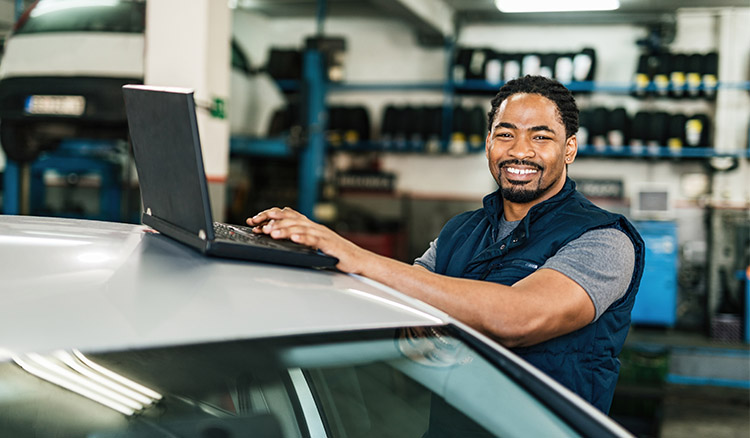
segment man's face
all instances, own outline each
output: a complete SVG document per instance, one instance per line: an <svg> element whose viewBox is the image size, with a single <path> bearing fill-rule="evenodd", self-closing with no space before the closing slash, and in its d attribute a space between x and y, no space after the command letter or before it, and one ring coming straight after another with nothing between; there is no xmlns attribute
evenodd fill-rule
<svg viewBox="0 0 750 438"><path fill-rule="evenodd" d="M574 160L577 150L576 135L566 138L565 130L554 102L538 94L519 93L509 96L499 107L486 140L486 153L491 173L500 187L505 201L520 204L535 204L551 197L564 187L566 171L565 166Z"/></svg>

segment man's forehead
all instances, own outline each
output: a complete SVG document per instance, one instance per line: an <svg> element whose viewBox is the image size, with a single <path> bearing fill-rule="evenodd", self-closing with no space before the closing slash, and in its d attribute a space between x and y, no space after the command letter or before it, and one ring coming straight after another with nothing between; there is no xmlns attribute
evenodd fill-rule
<svg viewBox="0 0 750 438"><path fill-rule="evenodd" d="M543 111L550 111L552 115L551 119L546 121L546 123L555 123L563 124L561 115L559 109L554 101L540 94L534 93L514 93L502 101L495 115L493 122L493 127L497 125L506 114L506 109L509 104L515 105L534 106L541 105L540 109L544 108Z"/></svg>

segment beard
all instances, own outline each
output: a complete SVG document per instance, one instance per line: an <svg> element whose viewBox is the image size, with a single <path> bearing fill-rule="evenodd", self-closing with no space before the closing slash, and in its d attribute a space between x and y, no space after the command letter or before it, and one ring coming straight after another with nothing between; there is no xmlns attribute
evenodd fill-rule
<svg viewBox="0 0 750 438"><path fill-rule="evenodd" d="M547 191L539 186L535 189L523 187L524 184L510 183L510 185L501 186L501 194L504 199L510 202L522 204L531 202L541 197L541 196Z"/></svg>
<svg viewBox="0 0 750 438"><path fill-rule="evenodd" d="M535 188L527 187L533 184L532 182L519 182L507 181L503 184L498 177L498 181L503 199L510 202L522 204L529 203L538 199L553 185L551 184L546 187L542 187L542 180L541 176ZM530 166L537 168L541 174L545 169L541 165L520 160L507 160L499 164L499 169L511 164Z"/></svg>

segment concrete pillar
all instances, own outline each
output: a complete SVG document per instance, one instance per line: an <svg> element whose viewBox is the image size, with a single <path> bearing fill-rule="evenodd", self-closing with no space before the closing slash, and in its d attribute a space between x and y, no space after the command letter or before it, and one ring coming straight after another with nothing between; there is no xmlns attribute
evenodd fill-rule
<svg viewBox="0 0 750 438"><path fill-rule="evenodd" d="M750 8L724 8L718 13L719 49L719 81L736 85L747 80L750 69ZM720 89L717 95L717 107L715 123L715 146L717 150L730 152L741 151L747 148L750 116L750 93L738 87ZM750 167L747 160L740 159L738 168L733 171L718 173L714 179L714 203L719 206L726 206L732 208L747 208L750 203Z"/></svg>
<svg viewBox="0 0 750 438"><path fill-rule="evenodd" d="M226 106L229 95L230 72L231 12L225 0L157 0L147 2L146 25L145 67L144 83L151 85L171 86L191 88L195 90L198 123L203 151L204 165L208 181L214 220L224 220L226 179L228 173L230 128Z"/></svg>

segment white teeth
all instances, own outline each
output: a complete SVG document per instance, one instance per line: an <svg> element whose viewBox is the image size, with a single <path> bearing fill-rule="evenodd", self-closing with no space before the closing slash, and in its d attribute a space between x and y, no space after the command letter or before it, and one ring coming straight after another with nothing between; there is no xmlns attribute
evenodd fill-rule
<svg viewBox="0 0 750 438"><path fill-rule="evenodd" d="M509 167L505 169L510 173L521 175L536 173L538 171L535 169L520 169Z"/></svg>

